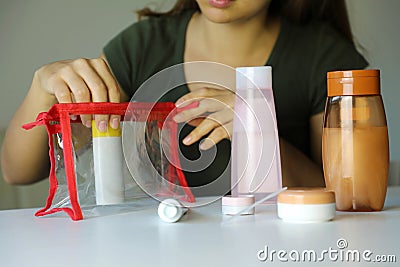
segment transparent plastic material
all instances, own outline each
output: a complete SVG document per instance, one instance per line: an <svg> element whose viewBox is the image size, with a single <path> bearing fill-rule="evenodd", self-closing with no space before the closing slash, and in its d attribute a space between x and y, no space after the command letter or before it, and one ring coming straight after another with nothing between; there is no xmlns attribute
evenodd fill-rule
<svg viewBox="0 0 400 267"><path fill-rule="evenodd" d="M238 68L236 74L236 93L234 121L232 144L232 177L231 179L233 196L253 194L257 201L272 192L282 189L279 143L274 102L272 88L271 67L250 67L248 68Z"/></svg>
<svg viewBox="0 0 400 267"><path fill-rule="evenodd" d="M176 113L174 103L86 103L56 104L47 112L39 114L36 122L24 126L25 130L40 125L46 125L49 137L51 169L49 176L50 187L49 194L45 207L37 212L37 216L52 214L64 210L74 221L89 217L98 216L133 210L154 204L153 200L149 198L144 189L148 189L165 198L170 197L194 202L194 198L189 188L184 189L175 185L185 185L186 181L177 160L174 166L166 159L177 157L177 124L171 120L167 121L167 117ZM96 115L101 114L121 116L120 128L116 130L109 127L106 132L99 132L94 121L91 130L82 125L79 117L84 114ZM146 188L141 188L135 180L139 178L147 181ZM106 209L108 205L113 205L113 209ZM136 166L134 173L129 167ZM123 132L127 135L123 138ZM72 120L71 115L76 119Z"/></svg>
<svg viewBox="0 0 400 267"><path fill-rule="evenodd" d="M323 135L323 161L325 178L327 189L335 191L336 197L336 209L342 211L378 211L382 209L384 204L387 186L389 165L389 154L388 131L382 99L380 95L347 95L345 96L334 96L328 97L325 112Z"/></svg>
<svg viewBox="0 0 400 267"><path fill-rule="evenodd" d="M74 167L76 177L77 195L80 207L85 218L104 215L111 211L101 207L107 205L120 205L120 209L116 209L112 212L117 212L121 210L133 210L134 206L141 207L148 205L151 201L146 200L147 196L143 190L136 184L127 167L122 154L115 158L118 162L113 163L119 166L118 176L108 177L99 177L99 174L95 175L96 170L95 166L105 161L96 162L94 155L94 147L101 152L101 143L94 146L92 135L92 129L88 129L79 122L71 122L72 144ZM68 185L68 181L65 166L65 154L62 133L55 133L53 137L55 161L55 169L58 186L50 208L51 209L71 207L71 202ZM110 192L110 188L104 188L103 194L99 194L99 190L100 178L107 178L114 181L115 184L119 184L118 189ZM121 143L117 144L114 145L121 147ZM135 204L129 206L123 204ZM111 180L109 184L113 183Z"/></svg>
<svg viewBox="0 0 400 267"><path fill-rule="evenodd" d="M169 198L173 198L184 203L191 203L195 201L193 194L188 186L183 172L180 165L177 125L173 118L177 111L172 102L174 109L166 113L161 111L157 111L158 107L153 107L141 110L137 110L137 102L131 102L128 107L125 116L125 122L122 130L124 154L128 168L133 177L140 187L150 196L160 201Z"/></svg>

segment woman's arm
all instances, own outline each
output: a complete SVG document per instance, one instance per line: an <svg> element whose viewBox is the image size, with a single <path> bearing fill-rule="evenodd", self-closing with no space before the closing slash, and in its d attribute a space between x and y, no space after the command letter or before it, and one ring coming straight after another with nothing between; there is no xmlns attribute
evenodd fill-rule
<svg viewBox="0 0 400 267"><path fill-rule="evenodd" d="M20 127L24 124L34 121L38 113L46 111L55 103L86 102L119 102L121 97L120 90L103 56L93 59L80 59L60 61L45 65L35 72L31 86L23 102L13 117L6 131L1 152L1 161L4 180L11 184L26 184L38 181L48 176L49 169L48 146L48 138L44 127L38 127L26 132ZM99 129L106 128L108 122L112 128L119 127L119 116L107 116L102 115L95 118ZM92 119L90 116L81 116L82 122L89 127ZM126 95L122 94L123 101L127 99Z"/></svg>
<svg viewBox="0 0 400 267"><path fill-rule="evenodd" d="M47 135L45 127L36 127L28 132L20 127L24 124L35 120L38 113L48 110L53 104L57 103L55 96L50 95L41 89L36 73L35 73L31 86L23 102L13 117L7 129L3 142L1 153L1 161L3 176L6 182L13 184L23 184L35 182L47 176L49 171L49 165Z"/></svg>

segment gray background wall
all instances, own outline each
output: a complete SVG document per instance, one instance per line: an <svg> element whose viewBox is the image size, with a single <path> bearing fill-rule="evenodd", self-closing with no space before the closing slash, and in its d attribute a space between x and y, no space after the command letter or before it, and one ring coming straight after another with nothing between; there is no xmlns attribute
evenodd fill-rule
<svg viewBox="0 0 400 267"><path fill-rule="evenodd" d="M175 0L120 0L116 1L102 0L0 0L0 129L5 129L18 106L29 88L34 71L42 65L56 60L80 57L95 57L99 55L104 44L122 29L137 19L133 11L152 3L162 9L167 9ZM352 25L356 39L365 49L364 54L371 64L369 68L380 68L382 72L382 93L386 107L391 147L391 178L400 180L400 125L398 117L400 110L398 103L400 99L400 53L398 48L400 43L400 20L398 14L400 7L400 0L347 0ZM13 196L17 194L32 195L33 199L6 204L0 200L0 208L11 207L39 206L43 204L43 200L46 193L47 183L43 182L33 188L29 187L21 188L15 187L11 188L0 182L0 197L9 194Z"/></svg>

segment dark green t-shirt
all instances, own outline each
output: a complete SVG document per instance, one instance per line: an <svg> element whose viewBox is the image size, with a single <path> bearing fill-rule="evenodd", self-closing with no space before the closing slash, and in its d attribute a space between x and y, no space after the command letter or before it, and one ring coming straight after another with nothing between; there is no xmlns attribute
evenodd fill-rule
<svg viewBox="0 0 400 267"><path fill-rule="evenodd" d="M360 69L367 67L367 62L356 50L353 45L327 24L322 22L316 22L303 25L298 25L282 18L280 33L266 65L272 66L273 74L273 88L279 135L309 156L310 154L309 120L312 115L323 112L326 99L326 73L333 70ZM124 30L110 41L104 48L105 55L115 76L122 88L128 95L132 96L142 83L156 73L166 68L183 62L187 25L194 11L190 10L174 16L153 17L133 24ZM229 178L230 141L224 140L218 146L218 154L214 164L202 172L194 173L186 173L189 184L196 185L206 183L215 179L227 168L225 175ZM200 156L197 143L189 147L181 145L182 153L189 158L195 159ZM174 101L184 94L188 92L186 86L175 91L166 101ZM181 134L180 139L189 132L188 128Z"/></svg>

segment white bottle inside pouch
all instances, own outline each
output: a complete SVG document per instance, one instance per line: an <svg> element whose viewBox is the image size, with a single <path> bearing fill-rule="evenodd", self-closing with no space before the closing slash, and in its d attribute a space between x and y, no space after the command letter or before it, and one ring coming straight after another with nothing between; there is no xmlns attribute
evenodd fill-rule
<svg viewBox="0 0 400 267"><path fill-rule="evenodd" d="M109 126L106 132L100 132L97 127L95 121L92 121L93 154L94 166L96 201L96 205L106 205L119 204L124 202L124 192L123 165L123 156L121 136L121 128L114 129Z"/></svg>

